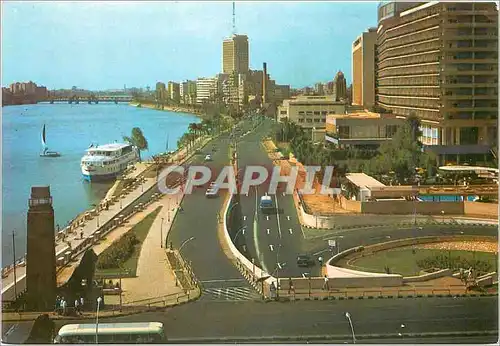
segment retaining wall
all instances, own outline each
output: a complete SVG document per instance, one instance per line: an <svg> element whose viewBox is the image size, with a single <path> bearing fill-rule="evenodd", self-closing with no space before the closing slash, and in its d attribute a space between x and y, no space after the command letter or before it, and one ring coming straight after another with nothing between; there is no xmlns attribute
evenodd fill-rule
<svg viewBox="0 0 500 346"><path fill-rule="evenodd" d="M485 217L498 219L499 213L499 207L498 203L490 203L474 202L464 201L464 215L484 215Z"/></svg>
<svg viewBox="0 0 500 346"><path fill-rule="evenodd" d="M419 276L408 277L404 277L403 280L404 283L415 282L420 282L438 278L448 276L452 276L453 272L451 269L443 269L438 271L431 273L424 274Z"/></svg>

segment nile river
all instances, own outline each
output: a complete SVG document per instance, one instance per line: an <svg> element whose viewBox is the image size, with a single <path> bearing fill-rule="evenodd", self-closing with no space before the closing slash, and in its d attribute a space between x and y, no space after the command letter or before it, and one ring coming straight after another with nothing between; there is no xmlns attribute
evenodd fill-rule
<svg viewBox="0 0 500 346"><path fill-rule="evenodd" d="M26 235L26 219L31 186L50 185L56 223L63 227L73 218L103 198L112 183L90 183L83 181L80 169L80 159L91 143L104 144L122 140L123 135L129 135L133 127L140 127L149 143L149 150L142 152L142 158L146 159L154 154L165 151L168 143L169 150L176 150L178 138L187 130L189 123L198 122L199 118L188 114L158 111L144 108L138 108L123 104L82 104L74 105L62 104L44 104L2 107L2 149L3 153L2 166L2 265L12 263L12 230L16 231L16 257L20 257L25 253ZM63 156L56 158L43 158L39 156L42 149L41 140L42 125L46 124L46 139L49 150L58 151Z"/></svg>

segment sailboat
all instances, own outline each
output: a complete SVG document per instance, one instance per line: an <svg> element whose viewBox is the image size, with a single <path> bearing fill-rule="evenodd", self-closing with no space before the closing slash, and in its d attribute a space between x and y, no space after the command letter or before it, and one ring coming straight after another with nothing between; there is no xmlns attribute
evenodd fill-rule
<svg viewBox="0 0 500 346"><path fill-rule="evenodd" d="M58 157L62 155L58 152L53 151L49 151L47 146L46 143L46 134L45 123L43 126L41 139L43 148L44 148L42 153L40 153L40 157Z"/></svg>

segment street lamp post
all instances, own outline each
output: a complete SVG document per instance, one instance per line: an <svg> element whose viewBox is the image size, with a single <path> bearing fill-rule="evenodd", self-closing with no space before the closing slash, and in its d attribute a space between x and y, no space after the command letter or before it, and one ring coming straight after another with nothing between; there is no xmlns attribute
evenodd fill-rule
<svg viewBox="0 0 500 346"><path fill-rule="evenodd" d="M245 231L246 227L247 226L245 226L241 228L236 234L233 240L233 242L234 244L237 238L240 233Z"/></svg>
<svg viewBox="0 0 500 346"><path fill-rule="evenodd" d="M93 204L91 205L95 208L96 214L97 229L98 227L99 229L100 224L99 226L99 213L98 206L97 204Z"/></svg>
<svg viewBox="0 0 500 346"><path fill-rule="evenodd" d="M350 313L346 311L345 316L348 321L350 325L352 335L353 343L356 344L356 339L354 331L352 322Z"/></svg>
<svg viewBox="0 0 500 346"><path fill-rule="evenodd" d="M96 344L98 344L98 320L100 304L102 302L102 298L98 296L97 301L96 319L96 329L95 336Z"/></svg>
<svg viewBox="0 0 500 346"><path fill-rule="evenodd" d="M184 241L179 248L178 252L179 251L180 254L182 248L190 241L194 240L196 238L194 237L190 237L190 238Z"/></svg>
<svg viewBox="0 0 500 346"><path fill-rule="evenodd" d="M17 297L17 285L16 268L16 264L15 245L15 232L13 229L12 233L12 237L13 253L13 264L14 282L14 299L18 298Z"/></svg>
<svg viewBox="0 0 500 346"><path fill-rule="evenodd" d="M161 218L161 222L160 229L161 234L160 245L162 249L163 247L163 234L162 230L164 219L165 218Z"/></svg>

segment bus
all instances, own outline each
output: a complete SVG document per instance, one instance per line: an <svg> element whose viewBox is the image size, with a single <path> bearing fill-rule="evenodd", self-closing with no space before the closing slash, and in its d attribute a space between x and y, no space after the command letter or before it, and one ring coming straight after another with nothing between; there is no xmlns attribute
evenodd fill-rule
<svg viewBox="0 0 500 346"><path fill-rule="evenodd" d="M138 323L99 323L97 330L97 341L96 338L96 324L68 324L61 327L54 341L57 344L76 344L80 343L89 344L97 343L108 344L126 344L130 343L153 344L160 344L165 343L166 339L164 333L163 323L158 322L142 322Z"/></svg>

